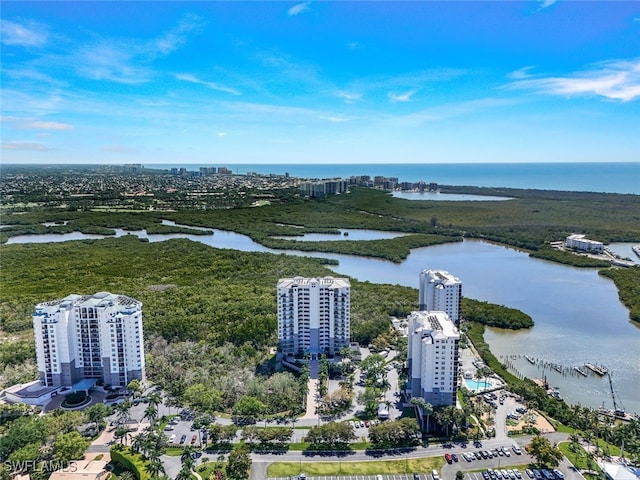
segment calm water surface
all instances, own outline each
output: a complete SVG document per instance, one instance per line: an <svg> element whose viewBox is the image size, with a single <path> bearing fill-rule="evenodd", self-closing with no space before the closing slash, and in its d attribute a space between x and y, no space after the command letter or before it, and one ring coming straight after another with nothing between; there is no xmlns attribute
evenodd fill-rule
<svg viewBox="0 0 640 480"><path fill-rule="evenodd" d="M498 201L511 200L512 198L508 197L476 195L466 194L451 194L436 192L393 192L392 197L409 200L424 201Z"/></svg>
<svg viewBox="0 0 640 480"><path fill-rule="evenodd" d="M337 259L341 263L332 269L337 273L376 283L393 283L417 288L419 272L426 268L447 270L462 279L464 296L517 308L534 317L535 325L531 330L516 332L488 329L484 335L497 357L529 355L542 360L559 364L568 368L588 362L606 365L611 372L615 389L627 412L640 412L640 328L629 321L629 312L620 302L613 282L598 275L596 269L579 269L531 258L520 251L479 241L466 241L415 249L402 264L353 256L316 253L312 256ZM562 375L548 369L542 371L519 356L513 359L515 369L528 376L539 377L546 376L551 385L559 387L562 395L567 401L595 407L612 407L608 380L594 376ZM215 230L213 235L147 235L145 231L129 232L154 242L175 238L186 238L218 248L281 253L261 246L243 235ZM61 235L28 235L10 238L8 243L51 242L84 238L101 238L96 235L85 235L77 233ZM294 255L311 255L306 252L285 252ZM117 229L117 236L129 233ZM356 231L349 229L349 237L354 236Z"/></svg>

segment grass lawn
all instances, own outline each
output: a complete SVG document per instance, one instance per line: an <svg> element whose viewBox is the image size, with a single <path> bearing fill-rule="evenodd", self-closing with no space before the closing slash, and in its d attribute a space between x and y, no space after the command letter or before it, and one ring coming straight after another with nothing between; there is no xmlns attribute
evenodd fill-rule
<svg viewBox="0 0 640 480"><path fill-rule="evenodd" d="M268 466L267 473L269 477L297 475L302 472L315 476L360 475L404 473L419 472L430 472L434 469L440 469L444 463L444 459L437 457L410 459L401 459L382 461L378 460L354 462L347 461L307 462L275 462Z"/></svg>
<svg viewBox="0 0 640 480"><path fill-rule="evenodd" d="M289 444L289 450L294 451L304 451L310 449L310 444L306 442L296 442ZM350 443L349 445L352 450L364 450L368 449L371 445L367 441L363 442L358 442Z"/></svg>
<svg viewBox="0 0 640 480"><path fill-rule="evenodd" d="M211 474L214 470L218 462L208 462L198 466L196 472L204 479L208 479ZM222 470L224 470L226 466L226 462L222 462Z"/></svg>
<svg viewBox="0 0 640 480"><path fill-rule="evenodd" d="M571 444L570 442L562 442L557 445L559 449L563 454L576 468L584 470L593 470L600 471L600 469L595 462L595 461L589 464L586 456L587 452L581 447L579 448L577 453L572 451L570 448Z"/></svg>

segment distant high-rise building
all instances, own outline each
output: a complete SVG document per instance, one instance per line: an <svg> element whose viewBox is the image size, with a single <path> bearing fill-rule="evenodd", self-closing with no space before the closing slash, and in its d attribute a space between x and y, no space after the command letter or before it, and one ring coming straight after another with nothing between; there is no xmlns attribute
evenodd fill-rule
<svg viewBox="0 0 640 480"><path fill-rule="evenodd" d="M105 385L118 386L126 386L133 379L144 380L145 376L142 312L142 303L127 296L101 292L94 295L82 296L73 294L59 300L44 302L36 305L33 318L38 370L41 383L46 386L70 386L83 379L90 378L103 381Z"/></svg>
<svg viewBox="0 0 640 480"><path fill-rule="evenodd" d="M443 270L424 270L420 273L419 288L419 310L426 311L444 311L448 314L450 319L457 324L460 322L460 305L462 294L462 283L460 279Z"/></svg>
<svg viewBox="0 0 640 480"><path fill-rule="evenodd" d="M411 397L422 397L427 402L434 406L441 405L455 405L458 383L459 341L460 335L455 325L444 311L419 311L410 313L408 320L408 362Z"/></svg>
<svg viewBox="0 0 640 480"><path fill-rule="evenodd" d="M321 354L336 354L341 348L349 346L350 334L350 283L348 279L331 277L315 278L294 277L280 279L277 284L278 326L278 338L281 351L286 354L301 354L308 353L315 357Z"/></svg>

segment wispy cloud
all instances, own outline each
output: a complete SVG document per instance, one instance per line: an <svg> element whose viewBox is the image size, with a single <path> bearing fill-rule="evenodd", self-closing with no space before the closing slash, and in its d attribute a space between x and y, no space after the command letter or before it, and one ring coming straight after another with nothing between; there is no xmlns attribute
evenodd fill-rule
<svg viewBox="0 0 640 480"><path fill-rule="evenodd" d="M336 123L340 123L348 121L348 119L344 117L330 116L321 115L319 118L323 120L325 120Z"/></svg>
<svg viewBox="0 0 640 480"><path fill-rule="evenodd" d="M539 0L539 9L544 9L549 7L555 4L557 0Z"/></svg>
<svg viewBox="0 0 640 480"><path fill-rule="evenodd" d="M156 38L143 40L134 38L101 38L94 42L80 47L76 53L66 58L56 59L62 63L67 63L74 67L81 76L95 80L100 80L132 85L145 83L153 79L154 73L149 66L155 59L168 55L176 50L189 41L191 36L201 31L205 23L199 16L189 14L182 17L176 26Z"/></svg>
<svg viewBox="0 0 640 480"><path fill-rule="evenodd" d="M502 98L488 97L469 101L459 102L453 102L428 108L402 116L393 117L392 122L413 126L433 122L439 122L444 120L478 114L479 113L486 115L489 111L506 107L510 107L520 102L520 100L512 98Z"/></svg>
<svg viewBox="0 0 640 480"><path fill-rule="evenodd" d="M182 19L177 26L155 40L155 45L161 54L166 55L174 51L184 44L188 39L188 35L201 31L206 23L203 19L196 15L190 14L186 14Z"/></svg>
<svg viewBox="0 0 640 480"><path fill-rule="evenodd" d="M625 102L640 99L640 58L630 60L613 60L594 65L592 68L564 76L534 77L515 81L509 86L513 88L528 89L541 93L564 96L597 96Z"/></svg>
<svg viewBox="0 0 640 480"><path fill-rule="evenodd" d="M343 91L339 91L335 94L340 98L344 99L345 103L350 104L354 103L354 102L359 100L362 98L362 94L358 93Z"/></svg>
<svg viewBox="0 0 640 480"><path fill-rule="evenodd" d="M351 50L357 50L361 48L361 44L359 42L355 41L351 41L346 44L347 48L348 48Z"/></svg>
<svg viewBox="0 0 640 480"><path fill-rule="evenodd" d="M73 129L73 126L71 125L59 122L55 122L49 121L50 122L42 121L34 121L23 124L21 128L28 129L53 130L68 130Z"/></svg>
<svg viewBox="0 0 640 480"><path fill-rule="evenodd" d="M409 102L414 94L418 91L416 90L411 90L403 93L399 93L389 92L387 96L393 102Z"/></svg>
<svg viewBox="0 0 640 480"><path fill-rule="evenodd" d="M10 141L3 141L1 145L2 150L10 150L15 151L19 150L30 151L44 151L49 150L48 146L42 143L34 142Z"/></svg>
<svg viewBox="0 0 640 480"><path fill-rule="evenodd" d="M176 74L176 79L187 82L205 86L210 89L234 95L241 95L241 92L240 92L234 88L221 85L217 84L218 83L203 80L193 75L189 74Z"/></svg>
<svg viewBox="0 0 640 480"><path fill-rule="evenodd" d="M520 79L530 78L531 75L528 73L535 67L531 66L527 66L507 74L507 78L514 80L522 80Z"/></svg>
<svg viewBox="0 0 640 480"><path fill-rule="evenodd" d="M295 16L309 10L311 2L307 1L308 2L299 3L288 9L287 14L290 16Z"/></svg>
<svg viewBox="0 0 640 480"><path fill-rule="evenodd" d="M216 136L220 137L224 137L228 135L228 133L226 132L216 132Z"/></svg>
<svg viewBox="0 0 640 480"><path fill-rule="evenodd" d="M75 60L78 73L82 76L93 80L108 81L125 84L141 84L149 81L152 75L151 69L138 64L136 57L139 53L126 42L108 41L103 41L97 44L83 47L76 53Z"/></svg>
<svg viewBox="0 0 640 480"><path fill-rule="evenodd" d="M0 20L0 29L2 32L1 38L3 44L30 47L36 47L44 45L47 41L47 37L46 28L42 25L31 22L25 24L21 24L5 20Z"/></svg>

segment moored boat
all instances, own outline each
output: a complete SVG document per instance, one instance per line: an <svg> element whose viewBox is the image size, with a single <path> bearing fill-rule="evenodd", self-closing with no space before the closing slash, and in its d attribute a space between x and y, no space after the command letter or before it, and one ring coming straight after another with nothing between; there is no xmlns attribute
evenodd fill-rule
<svg viewBox="0 0 640 480"><path fill-rule="evenodd" d="M585 363L585 367L589 369L595 373L600 376L604 376L608 371L606 367L597 365L590 363Z"/></svg>
<svg viewBox="0 0 640 480"><path fill-rule="evenodd" d="M587 376L587 372L582 369L581 367L575 366L574 369L577 372L581 375L586 377Z"/></svg>

